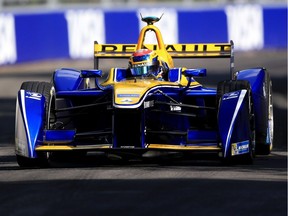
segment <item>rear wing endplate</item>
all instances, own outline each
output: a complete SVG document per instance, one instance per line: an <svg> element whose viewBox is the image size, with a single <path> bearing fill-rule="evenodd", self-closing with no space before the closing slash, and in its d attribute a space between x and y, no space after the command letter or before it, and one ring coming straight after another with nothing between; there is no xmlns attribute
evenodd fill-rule
<svg viewBox="0 0 288 216"><path fill-rule="evenodd" d="M172 58L230 58L230 72L233 80L234 76L234 45L232 40L230 43L223 43L191 44L166 44L165 47L168 52ZM137 44L98 44L95 40L94 45L94 68L98 69L99 58L129 58L132 54L136 50ZM145 44L143 48L154 50L158 50L158 44Z"/></svg>

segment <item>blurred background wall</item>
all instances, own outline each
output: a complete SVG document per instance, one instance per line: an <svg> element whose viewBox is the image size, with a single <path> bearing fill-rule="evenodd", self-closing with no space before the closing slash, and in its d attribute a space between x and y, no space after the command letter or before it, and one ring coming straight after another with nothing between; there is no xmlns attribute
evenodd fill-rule
<svg viewBox="0 0 288 216"><path fill-rule="evenodd" d="M208 0L204 1L196 0L119 0L115 1L109 0L0 0L0 66L41 60L66 59L84 59L93 57L93 42L106 43L137 43L139 31L144 24L141 20L140 13L144 16L160 16L164 14L160 22L155 24L161 29L165 43L206 43L235 41L235 51L244 51L270 49L287 49L287 0L276 0L272 1L258 0Z"/></svg>

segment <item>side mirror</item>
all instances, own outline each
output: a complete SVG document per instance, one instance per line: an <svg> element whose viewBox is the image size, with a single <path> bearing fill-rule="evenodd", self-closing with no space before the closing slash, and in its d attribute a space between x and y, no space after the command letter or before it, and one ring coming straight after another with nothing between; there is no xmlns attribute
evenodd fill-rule
<svg viewBox="0 0 288 216"><path fill-rule="evenodd" d="M187 69L184 71L184 75L188 77L196 77L194 76L199 77L205 77L206 75L206 70L207 72L206 68L198 68L196 69Z"/></svg>
<svg viewBox="0 0 288 216"><path fill-rule="evenodd" d="M81 74L79 75L83 78L96 77L102 77L102 70L98 70L94 69L96 70L81 70Z"/></svg>

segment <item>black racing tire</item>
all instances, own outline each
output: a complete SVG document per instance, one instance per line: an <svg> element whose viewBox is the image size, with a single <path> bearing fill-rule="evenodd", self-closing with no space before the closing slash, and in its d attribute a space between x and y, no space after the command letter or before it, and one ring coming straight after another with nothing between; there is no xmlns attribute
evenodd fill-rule
<svg viewBox="0 0 288 216"><path fill-rule="evenodd" d="M49 122L51 110L55 109L55 99L54 88L52 84L47 82L31 81L26 81L28 82L23 82L20 88L21 89L42 94L45 98L45 115L44 120L45 118L44 126L45 128L49 128ZM17 162L20 167L48 167L49 165L49 157L48 153L44 152L38 152L37 154L37 158L28 158L20 155L16 155Z"/></svg>
<svg viewBox="0 0 288 216"><path fill-rule="evenodd" d="M270 78L269 74L266 70L265 73L265 89L266 95L264 104L265 108L265 122L262 123L264 124L266 130L262 131L256 132L256 154L261 155L268 155L270 154L273 147L274 126L273 109L272 85L272 82ZM260 117L263 118L263 116Z"/></svg>
<svg viewBox="0 0 288 216"><path fill-rule="evenodd" d="M249 118L250 134L250 143L249 148L250 146L249 153L247 154L239 155L232 157L230 156L226 158L222 158L222 162L225 164L235 164L233 163L242 164L253 164L253 163L255 156L255 119L253 105L253 101L251 87L249 81L243 80L229 80L218 83L217 90L217 100L218 106L221 102L221 99L224 94L227 93L244 89L248 91L244 99L244 103L245 103L249 113L250 119ZM231 153L231 148L230 151Z"/></svg>

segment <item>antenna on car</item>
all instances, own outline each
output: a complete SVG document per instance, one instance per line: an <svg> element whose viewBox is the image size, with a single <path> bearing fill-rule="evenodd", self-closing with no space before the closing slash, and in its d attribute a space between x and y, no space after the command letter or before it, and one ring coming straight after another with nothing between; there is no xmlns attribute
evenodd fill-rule
<svg viewBox="0 0 288 216"><path fill-rule="evenodd" d="M141 19L142 21L147 23L147 25L152 25L160 20L164 14L164 13L159 17L161 18L153 16L143 17L141 13L140 12Z"/></svg>

